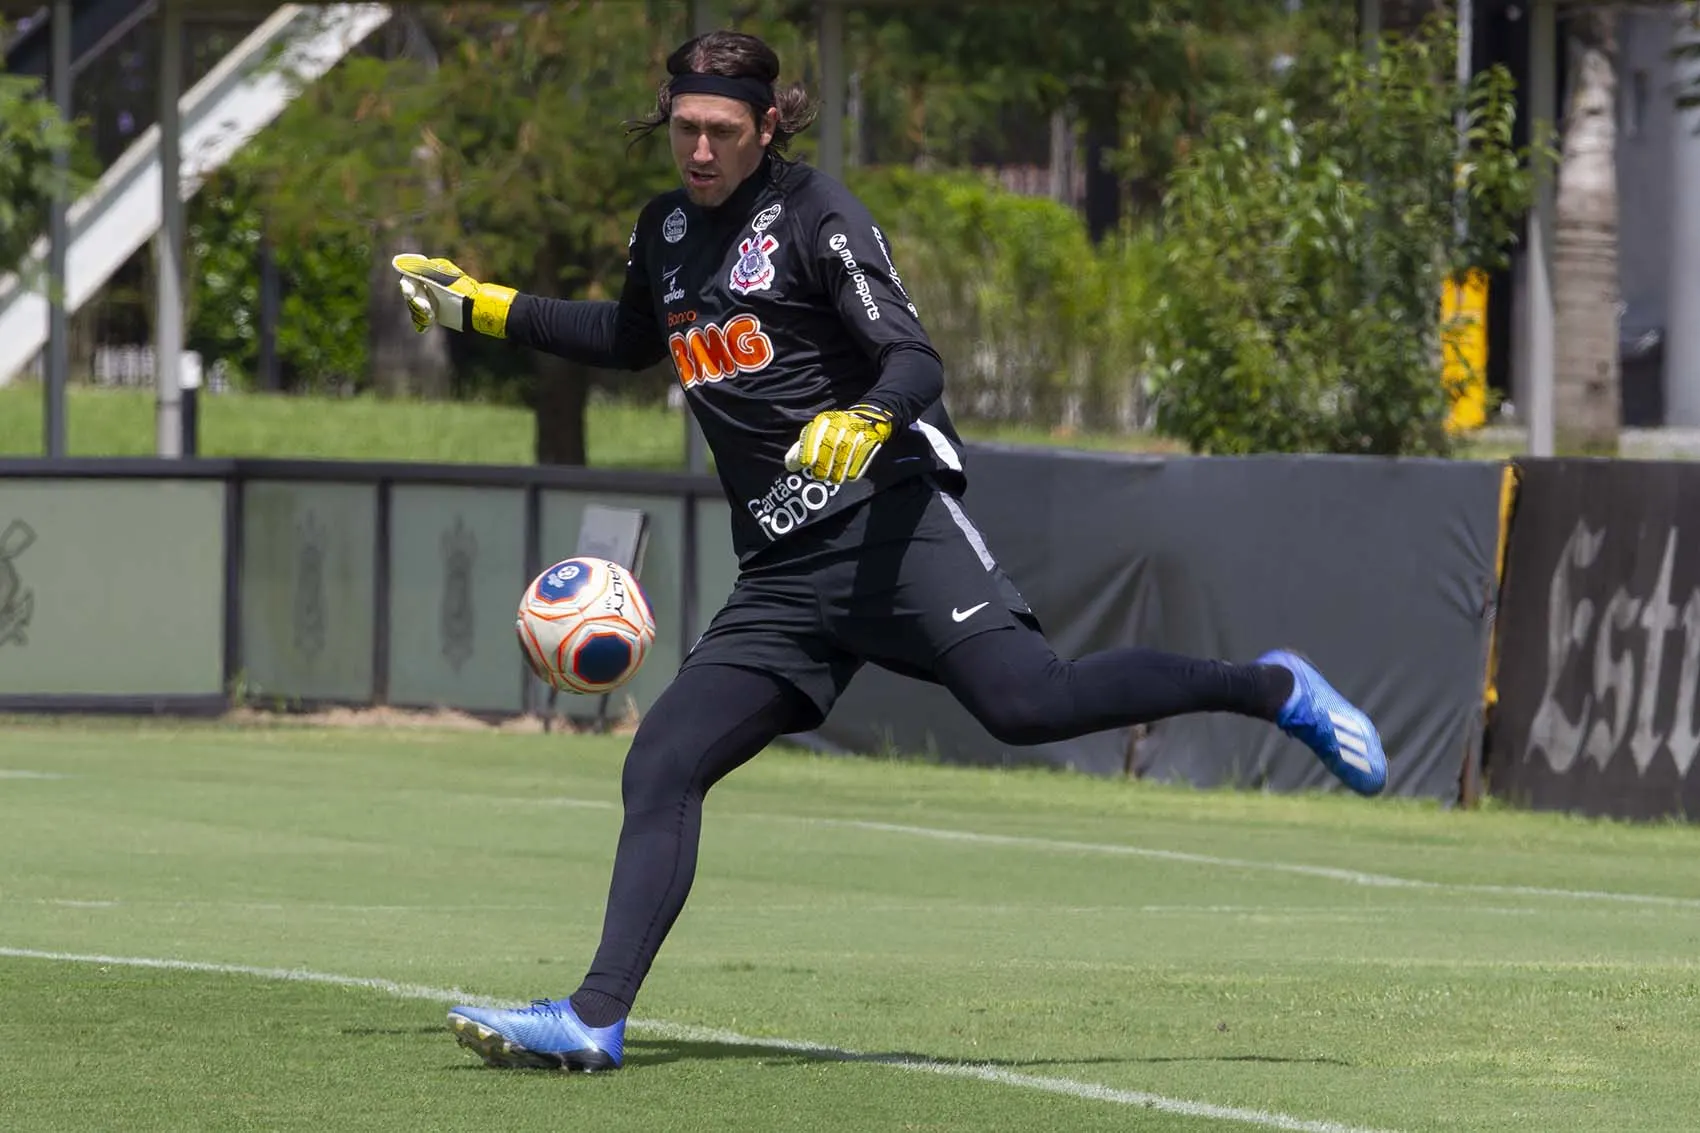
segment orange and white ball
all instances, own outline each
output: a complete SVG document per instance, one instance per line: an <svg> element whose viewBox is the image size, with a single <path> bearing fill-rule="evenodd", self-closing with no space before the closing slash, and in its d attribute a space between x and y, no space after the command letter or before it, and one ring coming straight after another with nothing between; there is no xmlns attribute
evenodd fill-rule
<svg viewBox="0 0 1700 1133"><path fill-rule="evenodd" d="M601 694L622 686L636 674L654 640L656 629L650 607L635 577L621 565L598 557L580 556L560 561L539 574L526 588L518 608L516 631L525 657L536 676L560 690L586 694Z"/></svg>

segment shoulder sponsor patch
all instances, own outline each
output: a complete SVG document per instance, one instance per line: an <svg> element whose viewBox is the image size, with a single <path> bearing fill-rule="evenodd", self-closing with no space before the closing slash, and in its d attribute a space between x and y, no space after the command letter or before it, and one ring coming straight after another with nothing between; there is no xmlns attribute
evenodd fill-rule
<svg viewBox="0 0 1700 1133"><path fill-rule="evenodd" d="M751 226L753 231L758 234L763 233L776 222L782 212L783 207L782 203L776 203L761 211L754 219Z"/></svg>
<svg viewBox="0 0 1700 1133"><path fill-rule="evenodd" d="M669 243L677 243L685 237L687 226L686 217L681 208L676 207L665 219L662 230L663 238Z"/></svg>

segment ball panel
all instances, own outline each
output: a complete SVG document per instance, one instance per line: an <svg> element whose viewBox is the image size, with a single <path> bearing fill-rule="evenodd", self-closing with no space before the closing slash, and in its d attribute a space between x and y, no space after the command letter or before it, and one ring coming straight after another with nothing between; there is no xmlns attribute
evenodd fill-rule
<svg viewBox="0 0 1700 1133"><path fill-rule="evenodd" d="M516 621L516 630L522 652L533 674L546 683L553 683L555 679L551 667L546 660L547 652L530 625L529 620L523 615Z"/></svg>
<svg viewBox="0 0 1700 1133"><path fill-rule="evenodd" d="M571 670L574 676L585 683L599 686L612 684L624 678L633 660L633 643L618 632L595 632L581 640L574 651L571 660Z"/></svg>
<svg viewBox="0 0 1700 1133"><path fill-rule="evenodd" d="M554 565L539 576L531 590L531 600L546 606L556 606L564 604L583 605L592 600L605 585L606 574L592 560L568 559Z"/></svg>
<svg viewBox="0 0 1700 1133"><path fill-rule="evenodd" d="M652 636L655 629L653 615L646 598L641 589L634 586L632 591L637 623Z"/></svg>

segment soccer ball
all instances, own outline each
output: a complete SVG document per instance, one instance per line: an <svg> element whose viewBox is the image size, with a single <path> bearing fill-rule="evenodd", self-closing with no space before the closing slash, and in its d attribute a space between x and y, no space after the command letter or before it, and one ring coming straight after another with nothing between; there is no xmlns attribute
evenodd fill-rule
<svg viewBox="0 0 1700 1133"><path fill-rule="evenodd" d="M581 556L555 563L536 577L521 596L515 627L524 656L537 677L560 691L599 695L617 688L637 673L656 634L652 613L638 583L627 569L607 559Z"/></svg>

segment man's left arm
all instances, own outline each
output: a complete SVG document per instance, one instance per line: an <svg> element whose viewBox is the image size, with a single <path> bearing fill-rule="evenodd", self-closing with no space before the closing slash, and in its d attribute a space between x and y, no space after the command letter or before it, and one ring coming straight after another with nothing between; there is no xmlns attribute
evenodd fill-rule
<svg viewBox="0 0 1700 1133"><path fill-rule="evenodd" d="M815 231L814 259L824 288L852 336L879 368L876 383L851 406L821 414L804 430L789 464L810 470L817 478L838 482L859 478L887 438L917 420L943 393L943 367L895 268L888 240L861 203L844 191L826 208Z"/></svg>

